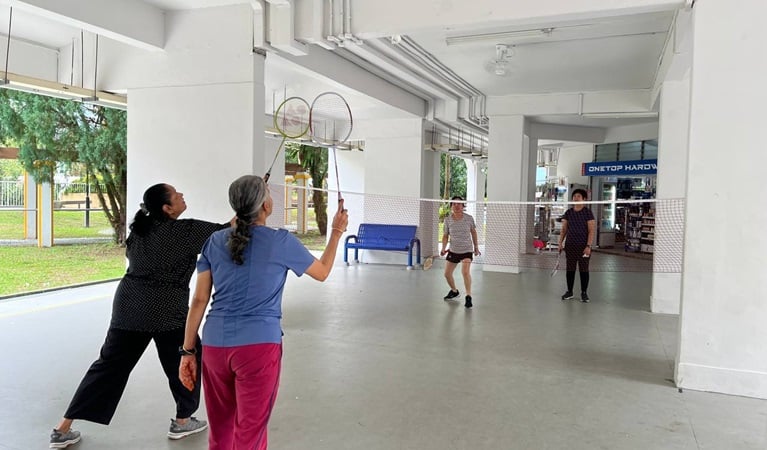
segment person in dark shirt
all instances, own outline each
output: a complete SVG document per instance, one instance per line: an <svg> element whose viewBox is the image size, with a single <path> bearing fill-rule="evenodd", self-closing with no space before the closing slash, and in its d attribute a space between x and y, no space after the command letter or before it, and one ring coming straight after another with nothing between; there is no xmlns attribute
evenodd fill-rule
<svg viewBox="0 0 767 450"><path fill-rule="evenodd" d="M191 416L199 407L200 393L199 382L191 391L184 387L178 378L178 369L181 358L179 350L183 343L189 299L189 283L196 266L197 256L208 237L216 231L230 227L229 223L219 224L193 219L177 219L187 208L182 192L167 184L156 184L145 191L141 207L130 226L131 233L126 240L128 267L115 292L110 326L98 360L91 365L80 384L62 420L51 435L50 448L63 448L80 441L80 433L70 428L74 419L80 419L108 425L114 414L131 372L149 344L153 339L176 405L175 419L171 419L168 435L169 439L179 439L207 428L207 423ZM201 350L199 342L196 349Z"/></svg>
<svg viewBox="0 0 767 450"><path fill-rule="evenodd" d="M590 301L587 292L589 281L589 262L591 254L591 244L594 240L596 227L594 215L591 210L581 203L587 199L587 192L582 189L574 189L571 199L576 202L574 206L566 211L562 218L562 227L559 239L559 252L565 251L566 257L566 268L567 290L562 296L562 300L568 300L573 298L576 265L580 271L581 294L581 301L586 303Z"/></svg>

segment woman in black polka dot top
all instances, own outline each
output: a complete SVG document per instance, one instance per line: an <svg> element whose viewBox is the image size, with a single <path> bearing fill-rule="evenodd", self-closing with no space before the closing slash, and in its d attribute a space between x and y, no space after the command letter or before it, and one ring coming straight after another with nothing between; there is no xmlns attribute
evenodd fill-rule
<svg viewBox="0 0 767 450"><path fill-rule="evenodd" d="M178 439L205 429L208 423L190 417L199 407L200 391L199 381L192 391L185 388L178 379L178 369L181 357L179 350L183 343L189 296L189 283L195 268L197 257L204 243L213 232L231 226L192 219L177 219L187 209L183 194L168 184L158 184L151 187L144 193L143 202L130 227L131 233L126 242L127 248L128 268L115 293L110 326L98 360L92 364L77 390L61 422L51 436L51 443L79 441L79 433L70 429L73 420L80 419L107 425L111 421L130 374L151 340L155 341L159 358L167 377L176 405L176 417L172 419L168 438ZM199 361L201 347L198 339L197 356Z"/></svg>

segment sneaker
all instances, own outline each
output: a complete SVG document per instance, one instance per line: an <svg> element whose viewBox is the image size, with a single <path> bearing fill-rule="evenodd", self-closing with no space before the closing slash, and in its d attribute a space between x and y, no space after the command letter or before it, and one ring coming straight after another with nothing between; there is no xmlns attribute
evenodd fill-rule
<svg viewBox="0 0 767 450"><path fill-rule="evenodd" d="M458 290L450 290L447 295L442 299L446 300L450 300L455 298L459 296L459 294L460 294Z"/></svg>
<svg viewBox="0 0 767 450"><path fill-rule="evenodd" d="M581 295L581 301L585 303L589 303L590 300L589 297L586 292L582 292Z"/></svg>
<svg viewBox="0 0 767 450"><path fill-rule="evenodd" d="M469 295L468 294L465 298L465 308L472 308L473 304L472 303L472 297Z"/></svg>
<svg viewBox="0 0 767 450"><path fill-rule="evenodd" d="M191 417L185 424L179 424L176 420L172 419L168 434L168 438L174 440L181 439L187 436L204 431L208 428L208 423L205 421L196 419L195 417Z"/></svg>
<svg viewBox="0 0 767 450"><path fill-rule="evenodd" d="M65 433L61 432L54 428L50 436L50 448L65 448L78 442L81 440L81 436L80 432L71 429Z"/></svg>
<svg viewBox="0 0 767 450"><path fill-rule="evenodd" d="M573 298L574 296L572 292L573 291L566 291L561 297L562 300L568 300Z"/></svg>

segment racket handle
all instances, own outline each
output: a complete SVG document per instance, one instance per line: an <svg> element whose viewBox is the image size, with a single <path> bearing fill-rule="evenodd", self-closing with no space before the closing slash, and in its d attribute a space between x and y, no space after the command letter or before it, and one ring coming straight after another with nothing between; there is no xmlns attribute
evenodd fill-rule
<svg viewBox="0 0 767 450"><path fill-rule="evenodd" d="M268 183L268 181L270 177L270 172L267 172L263 178L264 182L267 183Z"/></svg>

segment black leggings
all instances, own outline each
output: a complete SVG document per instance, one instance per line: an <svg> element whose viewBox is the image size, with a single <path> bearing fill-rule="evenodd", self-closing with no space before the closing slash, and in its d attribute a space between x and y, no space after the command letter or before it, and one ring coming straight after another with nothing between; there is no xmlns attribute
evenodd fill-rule
<svg viewBox="0 0 767 450"><path fill-rule="evenodd" d="M581 292L587 292L589 281L589 257L583 257L586 246L584 243L580 245L565 246L566 262L566 268L567 290L572 293L574 285L576 265L580 273Z"/></svg>
<svg viewBox="0 0 767 450"><path fill-rule="evenodd" d="M176 403L176 418L187 418L198 409L200 397L201 344L198 337L197 350L197 360L198 366L197 383L191 392L180 383L179 375L180 356L178 350L184 340L184 328L154 333L133 331L110 328L100 352L100 357L91 365L80 384L64 416L68 419L80 419L106 425L110 423L127 383L130 374L151 341L154 339L160 361L168 380L170 389Z"/></svg>

